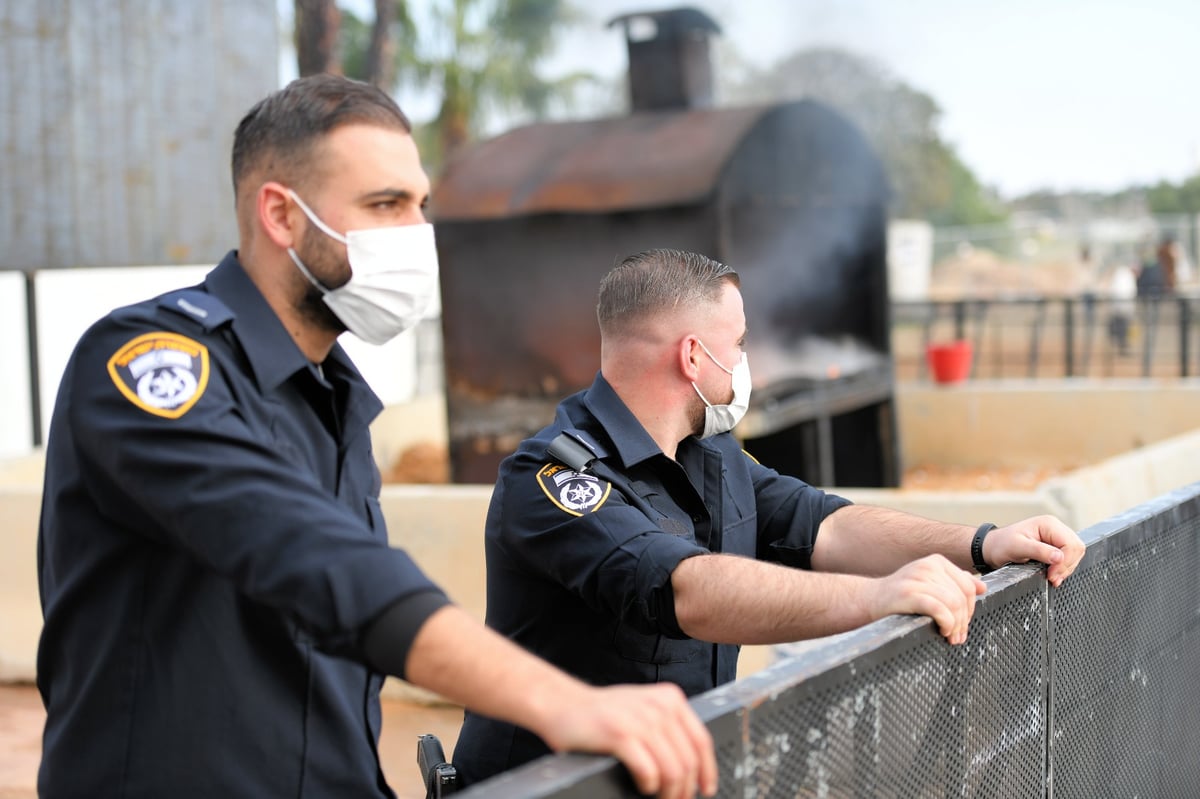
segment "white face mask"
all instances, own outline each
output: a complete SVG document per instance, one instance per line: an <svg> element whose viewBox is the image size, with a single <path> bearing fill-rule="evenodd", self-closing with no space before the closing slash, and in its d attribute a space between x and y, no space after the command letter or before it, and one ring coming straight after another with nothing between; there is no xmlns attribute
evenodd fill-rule
<svg viewBox="0 0 1200 799"><path fill-rule="evenodd" d="M347 231L344 236L334 231L318 218L297 195L289 190L292 197L315 225L326 234L347 246L351 277L347 283L335 289L328 289L315 279L291 247L288 252L296 266L315 287L322 292L324 301L348 330L366 342L377 345L385 343L419 322L437 289L438 262L433 227L430 223Z"/></svg>
<svg viewBox="0 0 1200 799"><path fill-rule="evenodd" d="M712 405L703 395L695 382L691 384L706 406L704 428L700 438L706 438L732 430L747 412L751 389L751 378L746 354L743 352L740 360L733 369L729 369L715 359L705 345L697 338L698 342L710 359L721 369L732 376L733 399L728 405Z"/></svg>

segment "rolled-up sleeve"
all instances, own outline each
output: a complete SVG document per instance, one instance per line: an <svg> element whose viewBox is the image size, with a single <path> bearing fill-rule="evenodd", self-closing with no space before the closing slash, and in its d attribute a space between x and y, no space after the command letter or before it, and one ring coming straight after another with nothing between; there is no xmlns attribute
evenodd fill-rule
<svg viewBox="0 0 1200 799"><path fill-rule="evenodd" d="M774 470L755 463L750 463L751 480L754 487L758 520L758 536L757 555L759 559L797 568L810 569L812 553L819 527L826 517L835 511L852 503L845 498L825 492L794 477L780 474Z"/></svg>

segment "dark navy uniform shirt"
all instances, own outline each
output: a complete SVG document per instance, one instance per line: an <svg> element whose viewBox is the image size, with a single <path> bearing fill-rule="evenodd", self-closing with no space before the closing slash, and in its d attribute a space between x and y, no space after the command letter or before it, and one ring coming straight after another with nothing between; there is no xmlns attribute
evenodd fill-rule
<svg viewBox="0 0 1200 799"><path fill-rule="evenodd" d="M381 479L373 461L368 426L382 406L338 345L320 368L309 363L231 252L200 286L112 312L81 338L63 376L49 436L38 557L45 624L38 655L38 683L48 712L39 782L41 797L391 797L377 760L380 677L362 664L361 630L383 610L407 597L437 590L402 550L389 549L378 499Z"/></svg>
<svg viewBox="0 0 1200 799"><path fill-rule="evenodd" d="M674 461L666 456L601 375L592 386L560 403L554 423L530 439L502 463L486 522L487 623L519 644L591 684L674 682L691 696L735 679L738 646L714 644L686 637L676 621L670 577L678 563L692 555L730 553L808 569L818 526L829 513L850 503L754 462L730 434L681 441ZM469 781L477 781L546 754L549 749L529 731L468 712L452 759ZM585 443L597 459L581 473L547 456L547 448L563 430Z"/></svg>

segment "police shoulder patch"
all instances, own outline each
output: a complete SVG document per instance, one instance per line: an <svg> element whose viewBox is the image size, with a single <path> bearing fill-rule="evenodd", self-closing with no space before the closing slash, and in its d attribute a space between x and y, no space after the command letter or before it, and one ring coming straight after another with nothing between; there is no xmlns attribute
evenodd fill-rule
<svg viewBox="0 0 1200 799"><path fill-rule="evenodd" d="M125 344L109 359L107 366L109 374L119 391L138 408L157 416L177 420L196 404L205 391L209 375L209 355L206 347L193 339L171 332L157 331L138 336Z"/></svg>
<svg viewBox="0 0 1200 799"><path fill-rule="evenodd" d="M536 479L541 489L555 506L572 515L579 516L598 510L608 498L611 491L611 484L588 474L577 472L559 463L547 463L537 472Z"/></svg>

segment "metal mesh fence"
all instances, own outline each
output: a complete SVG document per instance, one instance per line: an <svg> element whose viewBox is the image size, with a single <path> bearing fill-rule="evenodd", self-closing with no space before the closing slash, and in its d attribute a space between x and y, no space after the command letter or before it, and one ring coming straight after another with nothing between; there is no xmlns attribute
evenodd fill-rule
<svg viewBox="0 0 1200 799"><path fill-rule="evenodd" d="M709 725L717 745L721 797L991 797L1200 796L1200 545L1200 487L1197 483L1083 532L1089 550L1078 572L1059 589L1049 588L1039 567L1013 566L990 575L966 645L951 648L923 618L891 618L838 638L694 700L693 705ZM469 790L463 797L636 797L620 767L607 758L549 757Z"/></svg>
<svg viewBox="0 0 1200 799"><path fill-rule="evenodd" d="M990 598L986 612L988 624L967 646L950 648L924 624L870 649L845 665L798 682L751 711L742 768L725 777L730 789L721 794L763 797L826 796L1035 796L1041 779L1044 726L1042 707L1045 677L1041 647L1029 644L1046 625L1044 594L1027 581Z"/></svg>
<svg viewBox="0 0 1200 799"><path fill-rule="evenodd" d="M1124 516L1093 529L1098 535L1080 568L1053 603L1052 734L1053 797L1131 796L1152 797L1200 796L1200 582L1200 500L1195 492L1174 502L1154 502L1151 515L1127 523Z"/></svg>

